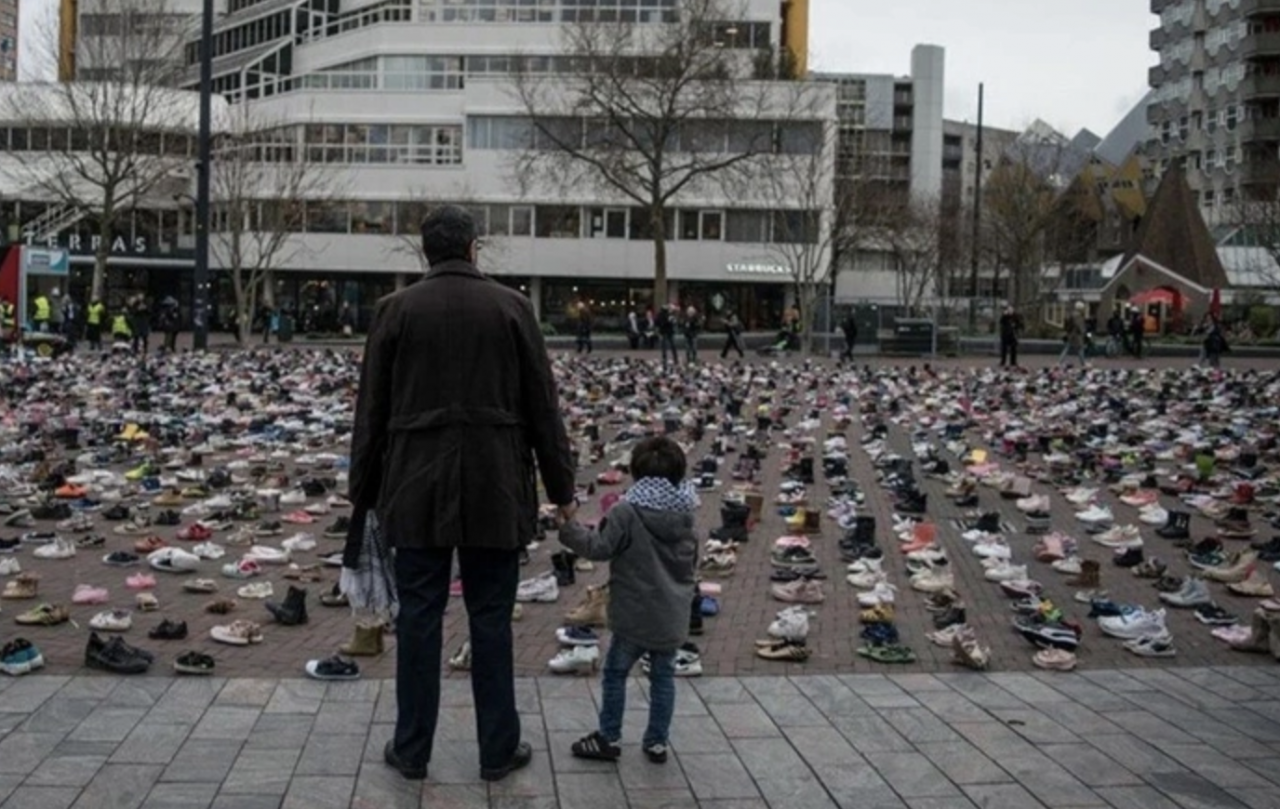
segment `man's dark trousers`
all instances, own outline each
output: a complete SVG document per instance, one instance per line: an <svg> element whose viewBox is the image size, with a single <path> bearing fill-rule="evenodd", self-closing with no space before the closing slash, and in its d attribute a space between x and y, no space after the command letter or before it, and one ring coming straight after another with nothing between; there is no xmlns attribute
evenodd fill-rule
<svg viewBox="0 0 1280 809"><path fill-rule="evenodd" d="M1002 338L1000 342L1001 354L1000 365L1003 366L1007 364L1016 367L1018 364L1018 344L1016 339Z"/></svg>
<svg viewBox="0 0 1280 809"><path fill-rule="evenodd" d="M460 548L458 554L465 604L469 617L472 658L472 685L482 769L500 768L509 762L522 736L514 692L514 671L511 623L519 577L519 550ZM453 549L397 549L395 561L395 576L401 610L396 621L397 647L396 690L398 708L395 735L395 751L402 760L414 765L430 763L439 711L443 630L442 619L449 597Z"/></svg>

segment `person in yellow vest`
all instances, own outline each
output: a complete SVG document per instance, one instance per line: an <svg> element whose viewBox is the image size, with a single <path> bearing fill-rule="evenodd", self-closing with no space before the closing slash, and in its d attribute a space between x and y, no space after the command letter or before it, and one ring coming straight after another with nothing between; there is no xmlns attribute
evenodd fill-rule
<svg viewBox="0 0 1280 809"><path fill-rule="evenodd" d="M49 297L43 293L39 293L35 298L33 302L34 312L32 319L35 330L41 332L49 332L52 318L52 306Z"/></svg>
<svg viewBox="0 0 1280 809"><path fill-rule="evenodd" d="M106 307L99 298L93 298L86 312L86 337L91 350L101 351L101 337L103 325L103 320L106 315Z"/></svg>
<svg viewBox="0 0 1280 809"><path fill-rule="evenodd" d="M111 334L113 341L113 350L122 347L127 349L132 347L133 331L130 325L128 315L124 310L112 316L111 329Z"/></svg>

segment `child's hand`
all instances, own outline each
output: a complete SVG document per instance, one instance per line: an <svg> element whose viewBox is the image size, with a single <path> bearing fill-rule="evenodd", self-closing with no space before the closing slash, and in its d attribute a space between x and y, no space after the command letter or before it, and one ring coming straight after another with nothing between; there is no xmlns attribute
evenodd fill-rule
<svg viewBox="0 0 1280 809"><path fill-rule="evenodd" d="M557 507L556 518L557 522L557 526L562 526L575 518L579 506L575 502L569 504Z"/></svg>

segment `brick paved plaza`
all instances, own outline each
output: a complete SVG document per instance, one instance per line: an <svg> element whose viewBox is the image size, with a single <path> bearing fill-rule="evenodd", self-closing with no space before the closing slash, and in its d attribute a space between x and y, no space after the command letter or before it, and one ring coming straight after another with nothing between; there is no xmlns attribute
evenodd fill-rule
<svg viewBox="0 0 1280 809"><path fill-rule="evenodd" d="M343 684L267 679L189 679L38 676L0 682L0 806L4 809L541 809L694 809L907 809L1035 809L1039 807L1113 807L1117 809L1266 809L1280 805L1280 673L1273 667L1071 672L888 674L716 677L681 683L672 734L674 755L664 767L645 762L633 733L617 766L578 761L568 756L568 744L593 726L596 688L585 679L523 678L516 684L526 737L536 749L532 767L492 786L479 782L468 688L458 680L447 683L442 722L428 783L403 781L380 762L382 746L392 730L393 692L390 682L373 679ZM636 680L627 725L634 730L645 704Z"/></svg>
<svg viewBox="0 0 1280 809"><path fill-rule="evenodd" d="M546 674L561 617L605 571L585 573L552 604L527 604L516 628L518 692L528 737L537 751L533 767L496 786L479 782L466 677L450 674L436 757L426 786L402 782L379 758L393 715L394 639L383 656L360 659L364 681L330 685L299 679L304 661L331 654L351 633L350 611L320 607L316 597L336 581L336 568L309 588L310 624L292 628L272 624L259 602L242 599L236 615L263 621L266 638L261 645L231 648L208 640L208 627L226 620L199 610L207 598L180 592L178 576L158 575L161 612L139 615L125 640L158 653L151 675L134 678L94 676L80 667L91 606L72 607L77 625L22 628L49 660L46 673L0 681L0 809L203 809L457 807L544 809L551 807L900 807L1116 807L1121 808L1280 807L1280 669L1271 658L1230 652L1186 611L1172 611L1169 626L1179 641L1176 659L1137 659L1086 620L1078 673L1047 673L1031 668L1032 647L1010 631L1008 602L965 548L953 523L960 513L941 493L942 483L926 479L930 508L980 638L992 647L991 674L961 672L923 636L930 626L922 595L901 591L896 624L920 660L893 668L857 657L856 591L846 584L836 545L840 530L826 520L813 552L828 574L826 603L816 606L806 664L757 659L753 646L781 605L769 596L770 547L785 531L782 519L769 507L724 586L723 609L700 638L705 677L681 681L672 762L661 768L644 762L633 735L644 711L643 682L634 680L627 751L619 767L578 762L568 757L568 743L594 727L595 680ZM125 572L103 567L94 553L41 565L43 598L60 598L84 581L124 593ZM851 473L867 493L868 511L878 519L892 579L906 585L902 556L890 547L891 509L858 442L861 426L849 429ZM1052 599L1083 620L1063 577L1029 557L1030 538L1010 532L1009 539ZM1117 601L1155 605L1151 585L1105 563L1103 584ZM218 678L176 680L170 673L171 658L189 647L216 657ZM145 639L145 631L163 616L188 620L192 638L173 644ZM465 610L455 598L446 617L447 653L465 639ZM770 502L781 477L776 451L764 463L761 488ZM705 495L698 525L702 532L718 524L718 495ZM1080 533L1062 497L1054 497L1054 528ZM545 572L557 543L552 538L534 553L527 575ZM984 489L983 508L999 508L1012 526L1022 526L1011 504ZM1253 602L1223 592L1220 604L1247 617ZM1179 575L1188 572L1172 548L1158 549ZM940 367L975 366L990 359L939 360ZM900 452L909 450L905 433L895 429L890 440ZM342 542L322 539L314 555L338 549ZM820 504L828 492L820 477L810 496ZM289 583L275 570L269 576L281 596ZM1110 552L1084 541L1085 552L1103 560ZM1197 516L1193 535L1212 529ZM583 511L591 518L603 489ZM5 620L22 605L5 602Z"/></svg>

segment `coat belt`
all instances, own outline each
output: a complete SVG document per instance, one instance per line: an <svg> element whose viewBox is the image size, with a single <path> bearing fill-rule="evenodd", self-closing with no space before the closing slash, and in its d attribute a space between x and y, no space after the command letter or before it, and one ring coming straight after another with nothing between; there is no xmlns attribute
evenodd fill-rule
<svg viewBox="0 0 1280 809"><path fill-rule="evenodd" d="M470 427L474 426L495 427L520 427L524 422L516 415L500 408L450 406L450 407L423 411L416 413L393 416L388 426L391 432L414 432L438 430L454 427Z"/></svg>

